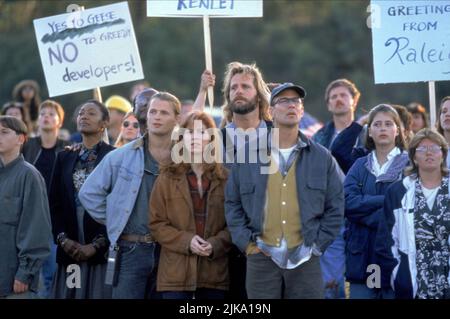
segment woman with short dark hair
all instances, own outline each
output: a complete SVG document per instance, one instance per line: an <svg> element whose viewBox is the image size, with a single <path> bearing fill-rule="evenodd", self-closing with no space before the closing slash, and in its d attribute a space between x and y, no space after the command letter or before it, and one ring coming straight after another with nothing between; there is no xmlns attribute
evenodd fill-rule
<svg viewBox="0 0 450 319"><path fill-rule="evenodd" d="M98 224L85 211L78 198L78 193L87 177L106 154L115 148L103 142L102 138L109 119L108 111L103 104L95 100L90 100L82 104L77 117L77 128L82 136L82 142L69 147L58 153L50 188L50 206L54 239L57 245L57 262L58 266L53 289L53 297L68 299L88 299L109 298L110 296L104 284L106 265L105 255L108 249L108 243L105 226ZM66 283L67 277L73 272L67 272L68 265L78 265L80 269L81 288L69 287Z"/></svg>

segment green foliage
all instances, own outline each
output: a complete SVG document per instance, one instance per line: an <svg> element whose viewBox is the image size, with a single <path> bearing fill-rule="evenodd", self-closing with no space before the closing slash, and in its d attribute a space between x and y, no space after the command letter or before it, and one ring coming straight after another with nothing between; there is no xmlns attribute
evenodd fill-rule
<svg viewBox="0 0 450 319"><path fill-rule="evenodd" d="M426 83L374 85L373 76L371 32L366 25L368 0L358 1L354 0L338 1L323 0L311 1L264 0L264 18L211 19L211 35L214 73L218 76L215 91L215 104L220 105L222 101L221 94L222 79L226 64L236 60L248 63L256 62L263 73L267 82L281 82L290 81L298 83L305 87L308 93L305 103L306 110L324 121L330 118L322 99L326 85L335 78L346 77L355 82L362 92L359 109L361 113L382 102L406 104L413 100L428 104L428 92ZM146 1L128 1L131 12L146 80L155 88L172 92L182 99L194 99L197 93L200 77L205 65L204 54L202 20L193 18L146 18ZM0 0L0 66L1 72L0 105L10 99L12 89L16 83L25 78L35 79L42 85L42 97L47 98L47 91L33 28L33 19L64 13L68 4L75 3L89 8L113 3L118 1L12 1ZM91 90L55 98L66 107L67 119L78 104L92 96ZM101 88L104 100L112 94L128 95L133 82ZM450 93L449 82L438 82L437 87L437 100ZM65 126L74 130L74 124L67 120Z"/></svg>

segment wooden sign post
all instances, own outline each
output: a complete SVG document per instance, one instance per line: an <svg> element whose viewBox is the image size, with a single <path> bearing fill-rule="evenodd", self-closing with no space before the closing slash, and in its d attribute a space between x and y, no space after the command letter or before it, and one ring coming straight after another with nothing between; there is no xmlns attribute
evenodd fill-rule
<svg viewBox="0 0 450 319"><path fill-rule="evenodd" d="M204 14L203 19L204 43L205 49L205 59L206 69L212 72L212 61L211 42L210 31L209 16ZM213 87L208 87L208 99L211 111L214 105L214 91Z"/></svg>
<svg viewBox="0 0 450 319"><path fill-rule="evenodd" d="M232 0L210 1L167 0L147 0L147 16L152 17L203 17L203 25L205 56L206 69L212 72L212 55L210 29L210 17L219 18L248 17L263 17L263 0ZM212 87L208 87L208 101L212 111L214 104L214 91Z"/></svg>

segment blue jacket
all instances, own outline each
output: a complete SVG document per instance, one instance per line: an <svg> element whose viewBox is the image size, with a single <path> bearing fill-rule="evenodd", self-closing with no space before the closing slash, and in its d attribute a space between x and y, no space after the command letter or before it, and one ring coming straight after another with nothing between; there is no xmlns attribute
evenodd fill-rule
<svg viewBox="0 0 450 319"><path fill-rule="evenodd" d="M332 241L336 238L343 223L344 197L342 183L342 173L338 167L336 162L328 151L318 144L307 139L304 135L300 133L301 139L307 144L300 151L296 165L296 174L297 194L301 215L302 230L305 245L312 248L314 244L322 253ZM234 163L226 186L225 201L225 211L228 228L232 236L233 243L244 253L250 242L256 242L256 237L260 235L263 227L264 209L268 178L267 174L261 173L261 169L267 168L267 164L257 163ZM268 150L259 150L263 153Z"/></svg>
<svg viewBox="0 0 450 319"><path fill-rule="evenodd" d="M376 242L377 263L380 265L382 286L391 286L394 290L396 299L411 299L415 297L417 292L417 282L416 247L414 217L415 193L415 175L405 177L402 181L395 182L392 186L388 188L384 204L384 213L380 221Z"/></svg>
<svg viewBox="0 0 450 319"><path fill-rule="evenodd" d="M108 154L89 176L81 188L79 194L79 198L83 206L92 218L98 222L105 225L111 245L115 244L127 224L134 207L139 191L144 172L144 136L119 148Z"/></svg>
<svg viewBox="0 0 450 319"><path fill-rule="evenodd" d="M331 142L333 135L335 131L335 127L333 121L330 121L321 129L313 136L313 140L318 143L330 150L330 151L335 158L345 175L352 165L354 161L352 157L352 150L355 145L360 134L362 130L362 126L356 122L351 122L353 123L339 134L331 144Z"/></svg>
<svg viewBox="0 0 450 319"><path fill-rule="evenodd" d="M345 199L345 217L348 219L344 236L346 243L346 279L351 282L365 282L369 273L366 272L367 266L376 262L374 249L379 220L383 212L384 197L388 186L401 178L403 169L408 164L408 155L403 153L396 156L385 174L380 175L377 179L372 172L372 153L357 160L351 168L346 177L344 183Z"/></svg>

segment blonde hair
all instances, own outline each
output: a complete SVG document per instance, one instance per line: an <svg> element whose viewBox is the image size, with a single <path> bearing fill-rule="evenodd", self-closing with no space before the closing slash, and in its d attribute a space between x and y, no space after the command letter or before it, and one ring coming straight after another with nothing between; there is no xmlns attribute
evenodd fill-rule
<svg viewBox="0 0 450 319"><path fill-rule="evenodd" d="M243 74L253 76L253 83L257 91L257 97L260 119L267 121L272 120L269 111L269 103L270 91L263 79L262 74L255 64L243 64L239 62L230 62L227 67L224 78L224 82L222 91L224 100L222 107L223 109L224 117L220 126L224 127L227 123L232 122L233 115L230 109L230 86L232 78L237 74Z"/></svg>
<svg viewBox="0 0 450 319"><path fill-rule="evenodd" d="M118 148L126 144L124 138L123 139L122 128L121 131L114 145L114 147ZM134 111L130 111L126 113L122 121L122 126L125 121L125 120L131 116L133 116L136 120L139 124L139 122L136 116L133 112ZM138 135L139 133L139 126L138 128Z"/></svg>
<svg viewBox="0 0 450 319"><path fill-rule="evenodd" d="M181 112L181 104L178 98L174 95L170 93L166 92L158 92L151 97L148 103L148 107L154 99L159 99L159 100L168 102L172 107L175 114L175 115L179 115Z"/></svg>

